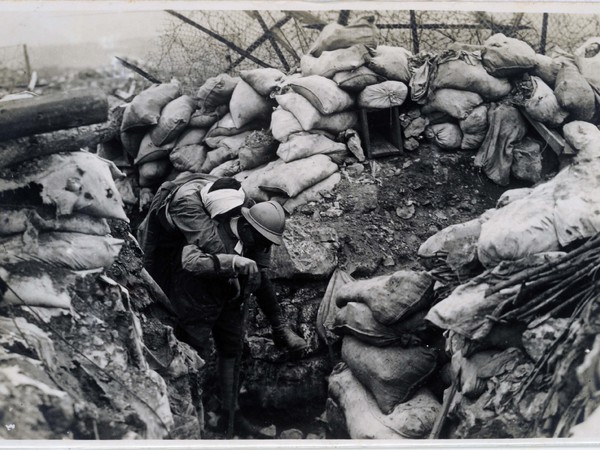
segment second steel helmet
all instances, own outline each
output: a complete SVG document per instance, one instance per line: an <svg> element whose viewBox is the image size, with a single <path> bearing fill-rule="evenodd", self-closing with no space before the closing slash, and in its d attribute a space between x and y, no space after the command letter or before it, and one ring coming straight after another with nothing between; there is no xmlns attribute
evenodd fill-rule
<svg viewBox="0 0 600 450"><path fill-rule="evenodd" d="M242 208L241 212L244 218L249 222L252 227L268 240L277 245L282 245L282 236L285 226L285 213L281 205L273 200L256 204L250 208Z"/></svg>

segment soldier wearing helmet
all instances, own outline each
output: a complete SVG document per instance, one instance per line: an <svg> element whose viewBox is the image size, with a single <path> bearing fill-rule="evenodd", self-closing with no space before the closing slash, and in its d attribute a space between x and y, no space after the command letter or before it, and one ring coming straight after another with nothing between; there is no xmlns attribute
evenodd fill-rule
<svg viewBox="0 0 600 450"><path fill-rule="evenodd" d="M223 410L236 401L234 376L236 356L241 353L242 316L241 307L243 298L242 285L253 292L259 306L272 326L272 335L276 346L298 353L307 347L306 342L296 334L283 322L279 304L265 269L269 268L271 244L281 245L285 222L285 214L280 204L271 201L254 204L245 195L239 182L232 178L222 178L210 183L203 179L188 181L177 189L168 205L166 221L180 232L181 239L170 248L176 260L176 267L171 277L169 296L178 317L178 337L191 345L205 358L209 353L210 334L213 338L219 359L218 363L221 388L221 402ZM239 414L235 414L237 432L256 435L256 429Z"/></svg>

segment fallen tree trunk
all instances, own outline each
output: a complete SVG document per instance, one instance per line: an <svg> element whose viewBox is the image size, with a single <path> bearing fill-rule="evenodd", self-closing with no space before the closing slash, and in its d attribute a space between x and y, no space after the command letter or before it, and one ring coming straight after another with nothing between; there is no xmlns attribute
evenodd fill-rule
<svg viewBox="0 0 600 450"><path fill-rule="evenodd" d="M114 121L108 121L106 122L69 129L56 131L0 142L0 168L5 167L34 158L61 152L66 152L77 151L83 147L89 147L92 149L99 143L106 142L118 136L118 127Z"/></svg>
<svg viewBox="0 0 600 450"><path fill-rule="evenodd" d="M26 136L88 125L106 121L108 117L108 102L106 94L98 89L80 89L69 92L0 103L0 142Z"/></svg>

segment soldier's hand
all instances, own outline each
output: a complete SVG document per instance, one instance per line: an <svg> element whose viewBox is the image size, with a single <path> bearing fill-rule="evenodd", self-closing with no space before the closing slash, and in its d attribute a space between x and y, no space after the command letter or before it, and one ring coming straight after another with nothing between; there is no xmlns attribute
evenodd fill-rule
<svg viewBox="0 0 600 450"><path fill-rule="evenodd" d="M235 271L238 275L244 275L250 278L256 276L259 272L256 262L251 259L240 256L236 256L233 261L233 267Z"/></svg>
<svg viewBox="0 0 600 450"><path fill-rule="evenodd" d="M139 210L140 212L144 212L149 207L151 203L153 198L153 194L151 190L148 188L143 188L140 190L139 197Z"/></svg>

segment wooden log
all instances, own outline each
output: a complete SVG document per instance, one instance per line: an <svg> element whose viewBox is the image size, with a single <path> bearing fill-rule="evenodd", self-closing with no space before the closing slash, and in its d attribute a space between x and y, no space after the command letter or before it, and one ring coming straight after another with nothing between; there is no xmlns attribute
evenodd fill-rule
<svg viewBox="0 0 600 450"><path fill-rule="evenodd" d="M520 111L523 115L537 131L544 140L556 154L558 156L564 155L571 156L576 154L576 152L564 139L559 133L554 130L549 129L546 125L533 119L522 107Z"/></svg>
<svg viewBox="0 0 600 450"><path fill-rule="evenodd" d="M0 168L42 156L62 152L78 151L80 148L85 147L95 148L97 144L108 141L118 136L118 127L114 121L109 121L101 123L65 130L56 131L0 142Z"/></svg>
<svg viewBox="0 0 600 450"><path fill-rule="evenodd" d="M68 92L0 103L0 142L21 137L94 124L106 121L108 116L108 102L106 94L98 89L79 89Z"/></svg>

